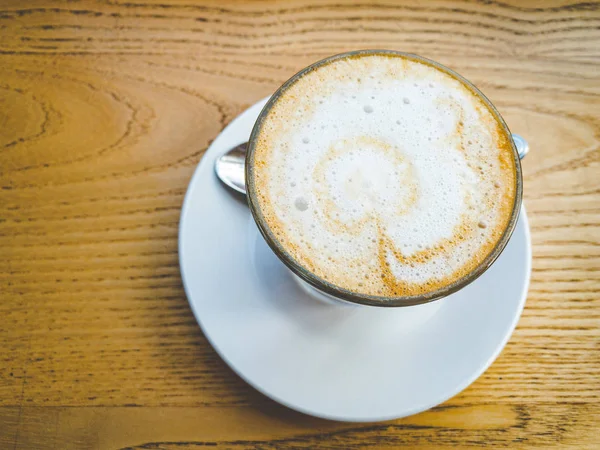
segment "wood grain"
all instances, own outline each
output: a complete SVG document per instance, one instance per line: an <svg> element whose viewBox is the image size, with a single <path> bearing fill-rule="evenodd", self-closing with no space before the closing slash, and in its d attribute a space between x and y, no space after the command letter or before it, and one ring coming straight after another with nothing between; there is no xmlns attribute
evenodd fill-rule
<svg viewBox="0 0 600 450"><path fill-rule="evenodd" d="M271 2L131 0L0 1L0 349L0 448L115 448L176 449L215 446L226 448L474 448L600 448L600 3L557 0L542 2L456 1L410 2L343 0ZM534 248L533 275L527 304L516 331L500 357L482 377L460 395L424 414L381 424L343 424L310 418L283 408L252 390L233 374L217 356L196 325L182 289L177 259L177 229L182 198L195 167L218 132L246 107L270 93L297 70L324 56L357 48L389 48L418 53L452 67L478 85L498 107L513 130L527 137L533 150L524 162L525 202L530 218Z"/></svg>

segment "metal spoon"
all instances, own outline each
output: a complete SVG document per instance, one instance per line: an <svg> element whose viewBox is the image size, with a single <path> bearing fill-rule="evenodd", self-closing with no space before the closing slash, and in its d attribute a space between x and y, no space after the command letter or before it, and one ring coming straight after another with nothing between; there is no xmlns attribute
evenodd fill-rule
<svg viewBox="0 0 600 450"><path fill-rule="evenodd" d="M245 160L247 143L243 143L233 148L216 160L215 169L217 175L222 182L239 193L246 194L245 179ZM519 135L513 134L513 140L517 148L520 159L523 159L529 151L529 146L526 140Z"/></svg>
<svg viewBox="0 0 600 450"><path fill-rule="evenodd" d="M239 193L246 194L245 181L245 165L246 149L247 143L243 143L233 148L216 160L215 165L216 174L223 183Z"/></svg>

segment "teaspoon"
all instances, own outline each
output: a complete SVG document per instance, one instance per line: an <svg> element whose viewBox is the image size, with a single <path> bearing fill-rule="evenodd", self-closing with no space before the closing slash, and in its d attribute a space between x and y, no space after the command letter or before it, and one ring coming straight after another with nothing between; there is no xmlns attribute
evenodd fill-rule
<svg viewBox="0 0 600 450"><path fill-rule="evenodd" d="M231 149L226 153L217 159L215 163L215 170L218 177L223 183L239 193L246 194L245 179L245 160L247 143L243 143ZM526 140L519 135L513 134L513 140L517 148L520 159L523 159L527 154L529 150L529 146Z"/></svg>

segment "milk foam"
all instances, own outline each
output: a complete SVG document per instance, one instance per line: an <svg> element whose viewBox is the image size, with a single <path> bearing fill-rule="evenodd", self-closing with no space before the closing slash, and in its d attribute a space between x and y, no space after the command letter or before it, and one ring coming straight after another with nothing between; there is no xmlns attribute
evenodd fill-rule
<svg viewBox="0 0 600 450"><path fill-rule="evenodd" d="M279 242L298 263L334 285L359 293L390 296L418 295L451 283L476 267L494 247L508 224L515 195L515 168L508 136L483 101L460 81L432 66L398 56L369 55L334 61L306 74L288 88L274 105L262 123L255 148L253 173L259 206L267 224Z"/></svg>

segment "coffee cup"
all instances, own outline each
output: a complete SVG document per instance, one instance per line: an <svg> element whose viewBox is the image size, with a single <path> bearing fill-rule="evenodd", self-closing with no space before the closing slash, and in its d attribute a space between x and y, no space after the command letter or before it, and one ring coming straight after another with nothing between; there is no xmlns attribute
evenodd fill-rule
<svg viewBox="0 0 600 450"><path fill-rule="evenodd" d="M386 50L364 50L332 56L303 69L283 84L265 105L253 129L246 154L246 188L250 210L260 232L274 253L312 292L329 301L385 307L411 306L437 300L459 291L482 275L501 254L515 229L522 200L522 178L519 154L507 125L491 102L469 81L443 65L416 55Z"/></svg>

